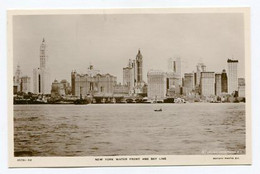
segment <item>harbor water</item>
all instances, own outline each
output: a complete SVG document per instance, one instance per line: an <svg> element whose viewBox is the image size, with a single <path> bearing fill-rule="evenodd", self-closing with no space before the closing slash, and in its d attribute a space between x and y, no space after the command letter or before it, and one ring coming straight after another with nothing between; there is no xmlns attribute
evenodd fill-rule
<svg viewBox="0 0 260 174"><path fill-rule="evenodd" d="M106 156L129 155L194 155L221 154L245 154L245 103L188 103L186 104L100 104L78 105L14 105L14 146L15 156ZM154 110L162 108L162 112L155 112Z"/></svg>

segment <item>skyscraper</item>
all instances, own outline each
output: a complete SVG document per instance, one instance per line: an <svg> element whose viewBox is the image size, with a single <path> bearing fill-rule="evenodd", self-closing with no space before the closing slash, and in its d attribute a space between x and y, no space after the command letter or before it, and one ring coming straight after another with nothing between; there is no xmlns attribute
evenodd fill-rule
<svg viewBox="0 0 260 174"><path fill-rule="evenodd" d="M212 96L210 95L215 95L215 73L213 72L201 72L201 95L207 97Z"/></svg>
<svg viewBox="0 0 260 174"><path fill-rule="evenodd" d="M238 60L227 59L229 60L227 60L228 66L228 93L231 94L235 91L238 91L238 81L237 70Z"/></svg>
<svg viewBox="0 0 260 174"><path fill-rule="evenodd" d="M36 94L50 94L51 90L50 92L51 85L50 81L49 72L47 64L47 58L48 60L47 53L47 47L44 37L40 46L40 67L33 70L33 88L34 88L33 92Z"/></svg>
<svg viewBox="0 0 260 174"><path fill-rule="evenodd" d="M227 74L225 69L223 69L221 76L221 93L227 93L228 91L228 81Z"/></svg>

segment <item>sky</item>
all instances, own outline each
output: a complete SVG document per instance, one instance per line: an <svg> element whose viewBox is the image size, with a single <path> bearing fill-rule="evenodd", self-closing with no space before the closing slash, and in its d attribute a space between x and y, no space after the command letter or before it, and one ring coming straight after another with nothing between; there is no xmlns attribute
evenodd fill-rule
<svg viewBox="0 0 260 174"><path fill-rule="evenodd" d="M126 67L129 59L135 59L139 48L143 56L144 79L146 82L148 69L168 71L168 58L181 57L181 64L182 74L191 72L196 70L196 64L202 62L207 66L207 71L213 71L218 73L227 68L227 59L231 58L239 60L238 69L238 77L245 77L245 66L244 27L243 14L237 13L226 13L219 14L215 13L187 14L176 13L174 14L107 14L103 15L99 14L83 15L24 15L14 16L13 23L13 53L14 73L17 65L20 65L23 74L32 77L33 69L39 67L40 63L40 47L43 37L47 45L48 63L52 81L55 79L59 80L66 79L70 82L71 76L71 71L75 70L80 73L86 73L88 66L93 63L95 69L99 70L103 73L109 73L117 77L117 82L122 82L123 72L123 67Z"/></svg>

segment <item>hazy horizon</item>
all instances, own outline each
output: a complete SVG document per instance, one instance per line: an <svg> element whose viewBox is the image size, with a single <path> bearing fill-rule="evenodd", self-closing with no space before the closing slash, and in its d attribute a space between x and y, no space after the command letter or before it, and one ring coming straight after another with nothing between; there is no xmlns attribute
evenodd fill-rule
<svg viewBox="0 0 260 174"><path fill-rule="evenodd" d="M117 77L117 82L122 82L123 72L123 67L126 67L129 59L135 59L139 48L143 56L144 80L146 81L147 71L150 69L156 69L167 71L168 67L167 63L169 58L180 57L182 62L182 74L191 72L196 70L197 63L202 62L207 66L207 71L213 71L218 73L227 68L227 59L231 58L239 60L238 69L238 77L245 77L245 56L244 27L243 14L238 13L220 14L215 13L207 14L174 14L139 14L73 15L26 15L14 16L13 25L14 73L18 64L20 65L23 75L29 75L32 79L32 73L33 69L39 67L40 61L40 45L44 37L48 50L48 59L51 76L51 82L55 79L60 80L65 79L70 82L70 75L72 70L82 73L86 73L88 66L92 64L103 73L109 73Z"/></svg>

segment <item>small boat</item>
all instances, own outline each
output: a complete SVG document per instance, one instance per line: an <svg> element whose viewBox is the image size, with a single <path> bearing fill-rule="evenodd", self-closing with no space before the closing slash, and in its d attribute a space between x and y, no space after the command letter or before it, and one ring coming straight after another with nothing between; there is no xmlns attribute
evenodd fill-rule
<svg viewBox="0 0 260 174"><path fill-rule="evenodd" d="M162 108L158 109L153 110L156 112L161 112L162 110Z"/></svg>

